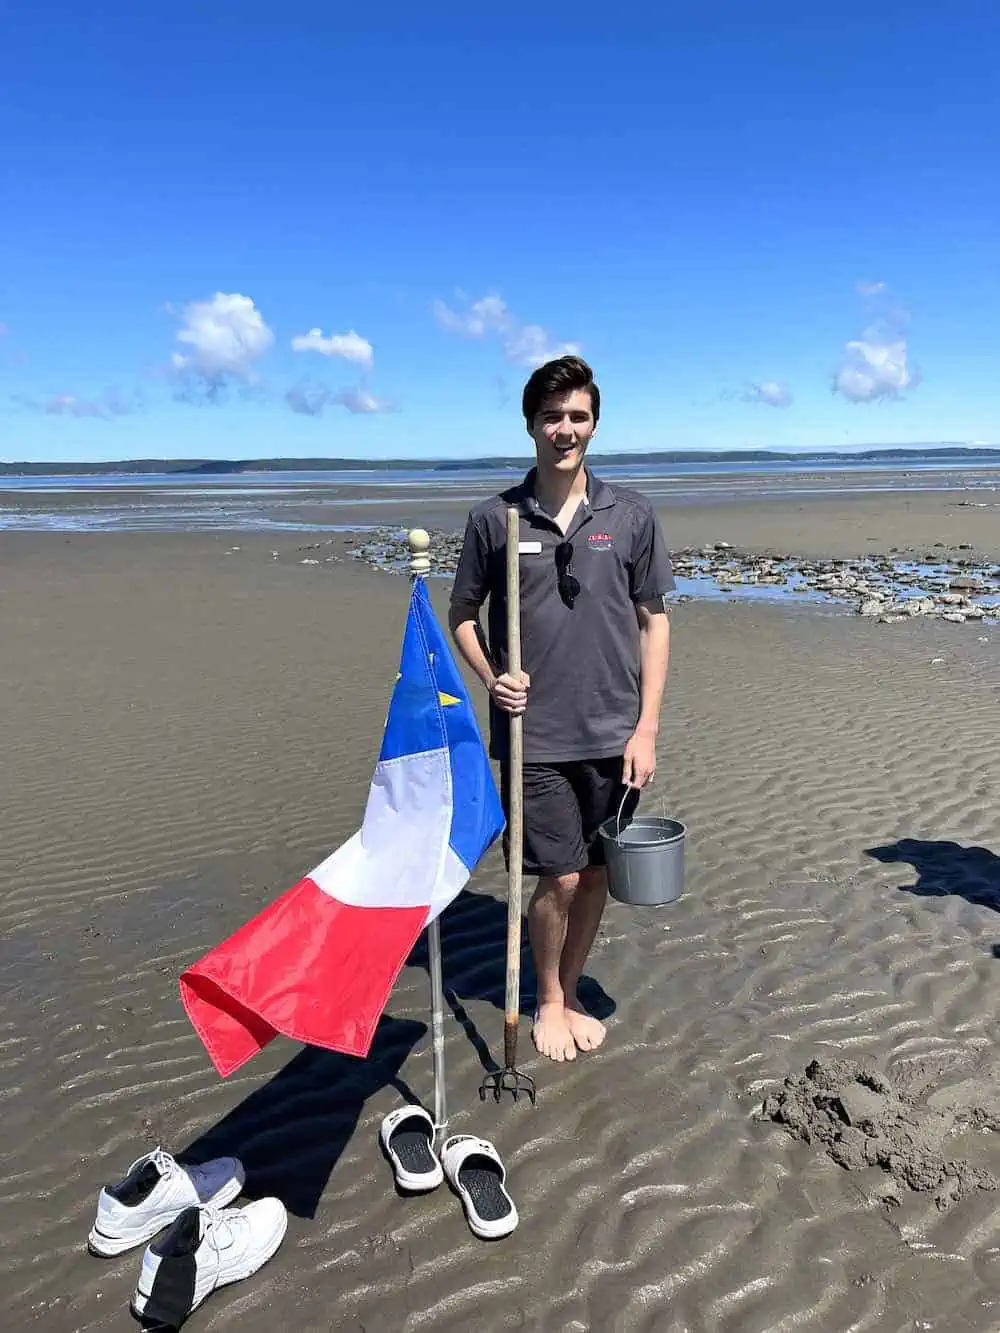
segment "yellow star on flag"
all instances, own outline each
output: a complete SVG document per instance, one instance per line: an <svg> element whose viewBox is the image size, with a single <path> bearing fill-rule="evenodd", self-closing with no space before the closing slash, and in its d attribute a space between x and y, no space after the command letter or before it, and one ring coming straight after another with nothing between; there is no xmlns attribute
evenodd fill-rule
<svg viewBox="0 0 1000 1333"><path fill-rule="evenodd" d="M439 701L442 707L454 706L459 704L460 700L456 697L446 693L439 691ZM397 682L402 678L401 673L397 672L396 680Z"/></svg>

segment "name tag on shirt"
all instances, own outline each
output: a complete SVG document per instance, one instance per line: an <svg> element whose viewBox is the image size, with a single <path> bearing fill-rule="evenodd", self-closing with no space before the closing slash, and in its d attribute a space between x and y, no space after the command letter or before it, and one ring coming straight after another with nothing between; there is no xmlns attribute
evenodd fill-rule
<svg viewBox="0 0 1000 1333"><path fill-rule="evenodd" d="M519 554L540 554L542 551L542 543L538 541L519 542Z"/></svg>

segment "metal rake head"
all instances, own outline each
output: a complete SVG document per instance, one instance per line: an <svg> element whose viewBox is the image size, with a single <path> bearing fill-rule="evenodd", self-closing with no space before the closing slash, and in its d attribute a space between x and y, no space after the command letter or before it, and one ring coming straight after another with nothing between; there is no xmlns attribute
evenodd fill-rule
<svg viewBox="0 0 1000 1333"><path fill-rule="evenodd" d="M520 1093L525 1093L534 1106L536 1093L534 1080L530 1076L511 1067L494 1071L486 1075L480 1086L480 1097L484 1102L488 1093L492 1092L495 1101L499 1102L502 1092L509 1091L517 1102Z"/></svg>

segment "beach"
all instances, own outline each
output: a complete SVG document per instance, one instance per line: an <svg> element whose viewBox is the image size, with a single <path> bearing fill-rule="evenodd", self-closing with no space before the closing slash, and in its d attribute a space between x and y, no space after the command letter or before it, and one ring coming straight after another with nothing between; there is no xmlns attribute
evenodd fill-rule
<svg viewBox="0 0 1000 1333"><path fill-rule="evenodd" d="M927 1190L885 1198L886 1169L849 1170L758 1114L764 1099L816 1059L868 1058L912 1095L1000 1104L995 1034L1000 1008L1000 764L996 751L1000 630L924 617L889 625L840 605L692 599L673 606L671 665L654 782L642 806L687 824L685 896L662 910L608 904L583 996L609 1025L604 1048L561 1067L538 1059L529 1040L532 976L526 948L520 1060L538 1083L538 1103L479 1101L479 1080L502 1048L506 875L496 846L442 921L450 1130L484 1135L499 1147L522 1221L508 1240L477 1242L447 1186L424 1198L401 1199L376 1141L380 1119L409 1095L431 1107L428 974L422 944L401 974L366 1062L276 1041L229 1080L220 1080L179 1004L178 974L296 881L359 827L396 669L409 582L351 556L351 534L310 528L308 504L298 531L0 531L6 760L0 772L0 1101L6 1118L0 1299L12 1328L124 1331L141 1251L102 1261L85 1252L99 1189L156 1144L195 1160L236 1152L247 1166L247 1198L277 1193L291 1214L285 1244L254 1278L216 1293L187 1323L190 1330L607 1333L908 1333L916 1329L986 1333L1000 1325L1000 1190L981 1189L943 1208ZM673 549L714 544L816 560L927 554L1000 562L996 493L951 490L845 495L828 486L820 495L656 500ZM411 505L405 492L357 492L336 520L460 530L468 504L464 497ZM981 1126L958 1134L950 1151L1000 1175L1000 1137ZM430 580L434 608L445 619L449 580Z"/></svg>

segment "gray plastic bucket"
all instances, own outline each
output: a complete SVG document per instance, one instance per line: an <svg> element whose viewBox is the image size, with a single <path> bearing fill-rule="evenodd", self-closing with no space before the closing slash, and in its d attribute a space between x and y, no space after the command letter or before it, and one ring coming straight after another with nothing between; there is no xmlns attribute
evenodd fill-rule
<svg viewBox="0 0 1000 1333"><path fill-rule="evenodd" d="M639 906L658 906L677 901L683 890L686 827L681 822L664 817L637 816L622 825L622 812L630 791L626 791L617 815L600 826L599 833L605 852L609 893L618 902Z"/></svg>

